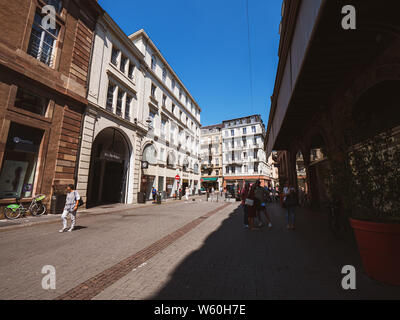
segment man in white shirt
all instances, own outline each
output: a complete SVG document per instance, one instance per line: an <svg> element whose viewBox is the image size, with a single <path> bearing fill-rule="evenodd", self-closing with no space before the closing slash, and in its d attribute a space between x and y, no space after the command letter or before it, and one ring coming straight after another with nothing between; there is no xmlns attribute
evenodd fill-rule
<svg viewBox="0 0 400 320"><path fill-rule="evenodd" d="M59 232L63 232L67 231L67 219L68 215L71 215L71 226L69 230L68 228L68 232L72 232L74 229L76 221L76 214L79 204L80 196L77 191L74 190L74 186L70 184L67 188L67 196L63 214L62 215L63 227Z"/></svg>

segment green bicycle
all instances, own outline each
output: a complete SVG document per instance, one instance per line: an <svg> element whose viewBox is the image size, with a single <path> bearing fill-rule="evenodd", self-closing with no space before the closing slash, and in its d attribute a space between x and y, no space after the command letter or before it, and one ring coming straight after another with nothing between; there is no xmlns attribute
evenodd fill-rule
<svg viewBox="0 0 400 320"><path fill-rule="evenodd" d="M24 207L20 202L21 198L16 198L16 204L12 204L6 207L5 208L4 214L7 219L13 220L18 219L21 215L25 217L27 212L29 211L33 216L40 216L46 213L46 207L42 202L42 200L46 198L46 195L37 195L39 196L35 196L31 203L28 207Z"/></svg>

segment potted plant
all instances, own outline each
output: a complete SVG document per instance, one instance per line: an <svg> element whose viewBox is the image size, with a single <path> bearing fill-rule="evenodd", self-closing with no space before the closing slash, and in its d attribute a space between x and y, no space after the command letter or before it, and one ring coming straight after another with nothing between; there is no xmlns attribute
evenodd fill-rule
<svg viewBox="0 0 400 320"><path fill-rule="evenodd" d="M340 200L342 212L348 215L350 223L354 231L364 269L368 276L379 281L395 285L400 285L400 142L390 131L351 145L343 154L343 158L330 162L331 171L329 185L329 190L332 197Z"/></svg>

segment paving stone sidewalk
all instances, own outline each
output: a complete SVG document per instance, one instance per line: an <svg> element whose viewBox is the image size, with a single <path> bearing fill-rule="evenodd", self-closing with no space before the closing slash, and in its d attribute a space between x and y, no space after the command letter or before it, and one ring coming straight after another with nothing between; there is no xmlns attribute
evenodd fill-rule
<svg viewBox="0 0 400 320"><path fill-rule="evenodd" d="M274 222L273 229L263 229L251 232L242 226L242 212L233 205L214 215L159 254L112 285L94 298L99 299L213 299L217 300L232 299L387 299L400 298L400 288L384 285L370 279L364 274L352 235L345 240L339 242L328 232L326 218L323 214L313 213L298 208L296 231L287 231L285 223L285 212L279 205L273 204L268 207ZM341 287L341 268L348 264L355 266L357 271L357 291L344 291Z"/></svg>
<svg viewBox="0 0 400 320"><path fill-rule="evenodd" d="M62 224L41 224L26 228L15 229L0 233L0 299L53 299L92 277L117 264L123 260L177 230L186 224L223 205L223 203L207 203L206 201L182 202L177 201L167 205L145 207L111 214L97 215L90 215L77 219L77 228L74 232L57 233ZM56 290L42 290L41 281L44 276L41 272L44 265L53 265L56 269Z"/></svg>
<svg viewBox="0 0 400 320"><path fill-rule="evenodd" d="M61 214L46 214L42 216L31 216L31 215L14 220L9 220L5 218L3 214L0 214L0 232L4 231L13 230L19 228L26 227L43 224L55 223L59 223L61 218ZM77 215L78 218L85 217L93 215L100 215L109 214L144 208L151 206L158 206L158 204L154 204L152 201L148 201L144 204L113 204L103 205L87 209L79 209ZM168 199L165 201L163 201L161 205L164 205L176 203L183 203L187 202L184 197L182 200L172 199ZM192 196L188 201L206 201L205 196Z"/></svg>

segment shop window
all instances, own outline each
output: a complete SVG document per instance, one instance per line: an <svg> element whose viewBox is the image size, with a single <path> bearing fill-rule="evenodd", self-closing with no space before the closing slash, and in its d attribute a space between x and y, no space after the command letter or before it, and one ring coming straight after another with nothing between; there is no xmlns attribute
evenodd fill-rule
<svg viewBox="0 0 400 320"><path fill-rule="evenodd" d="M15 108L20 108L40 115L45 117L49 103L49 99L42 97L41 97L30 92L25 90L26 89L19 88L17 92L17 94L15 102Z"/></svg>
<svg viewBox="0 0 400 320"><path fill-rule="evenodd" d="M24 198L32 196L37 168L38 155L43 136L43 131L38 129L22 125L15 123L11 123L8 135L0 176L0 198Z"/></svg>

